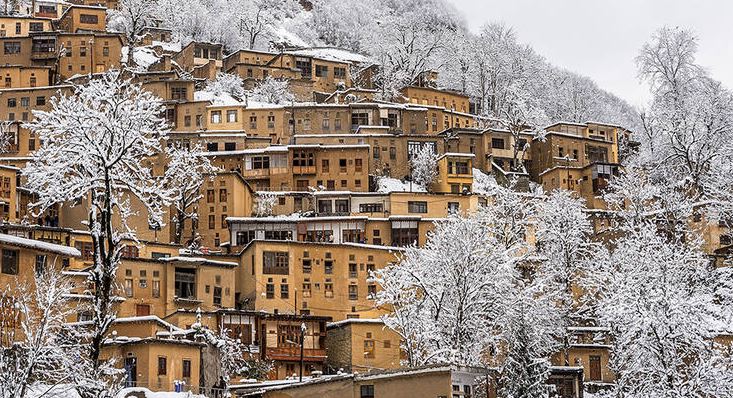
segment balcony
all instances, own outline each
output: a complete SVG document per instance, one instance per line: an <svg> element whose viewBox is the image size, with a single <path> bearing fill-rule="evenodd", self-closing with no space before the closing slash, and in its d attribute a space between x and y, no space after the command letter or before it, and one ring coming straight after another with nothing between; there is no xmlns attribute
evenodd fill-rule
<svg viewBox="0 0 733 398"><path fill-rule="evenodd" d="M245 177L256 178L265 178L270 176L270 169L268 168L265 168L261 169L254 169L244 170L243 176Z"/></svg>
<svg viewBox="0 0 733 398"><path fill-rule="evenodd" d="M315 165L311 165L313 166L293 166L292 169L293 174L303 175L304 174L316 174L317 170Z"/></svg>
<svg viewBox="0 0 733 398"><path fill-rule="evenodd" d="M300 347L296 345L295 346L289 347L266 348L266 355L268 359L284 361L299 361L300 357ZM319 349L305 348L303 351L303 355L304 361L315 362L321 362L326 360L326 349Z"/></svg>

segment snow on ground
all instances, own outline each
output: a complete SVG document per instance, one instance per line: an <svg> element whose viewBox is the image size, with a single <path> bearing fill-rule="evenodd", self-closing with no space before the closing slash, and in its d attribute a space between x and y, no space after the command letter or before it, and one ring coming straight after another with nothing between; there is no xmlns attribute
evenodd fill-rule
<svg viewBox="0 0 733 398"><path fill-rule="evenodd" d="M377 192L383 193L398 192L426 192L425 188L417 184L406 182L400 181L399 179L388 177L380 177L377 182L378 186Z"/></svg>
<svg viewBox="0 0 733 398"><path fill-rule="evenodd" d="M146 388L138 387L124 388L117 396L117 398L123 398L127 397L131 393L136 393L135 396L139 396L143 393L145 398L206 398L202 395L193 394L189 392L153 392Z"/></svg>

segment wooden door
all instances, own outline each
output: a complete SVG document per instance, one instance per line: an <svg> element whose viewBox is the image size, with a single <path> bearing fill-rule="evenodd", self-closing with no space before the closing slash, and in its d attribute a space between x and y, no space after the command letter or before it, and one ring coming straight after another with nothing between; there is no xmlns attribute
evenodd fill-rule
<svg viewBox="0 0 733 398"><path fill-rule="evenodd" d="M589 379L595 381L601 380L601 360L600 356L591 355L589 358Z"/></svg>
<svg viewBox="0 0 733 398"><path fill-rule="evenodd" d="M136 316L146 316L150 315L150 305L145 305L139 304L137 305L136 306Z"/></svg>

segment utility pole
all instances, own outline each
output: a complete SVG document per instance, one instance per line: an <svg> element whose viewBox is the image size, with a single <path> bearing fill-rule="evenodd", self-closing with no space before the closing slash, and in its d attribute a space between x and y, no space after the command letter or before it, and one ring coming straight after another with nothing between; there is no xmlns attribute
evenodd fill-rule
<svg viewBox="0 0 733 398"><path fill-rule="evenodd" d="M299 381L302 382L303 373L304 357L304 337L306 330L306 326L304 322L301 325L300 346L300 364Z"/></svg>

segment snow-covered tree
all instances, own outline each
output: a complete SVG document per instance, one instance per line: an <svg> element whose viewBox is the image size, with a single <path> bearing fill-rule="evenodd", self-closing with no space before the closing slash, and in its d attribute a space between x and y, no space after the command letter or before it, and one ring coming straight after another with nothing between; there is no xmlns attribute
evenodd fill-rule
<svg viewBox="0 0 733 398"><path fill-rule="evenodd" d="M289 82L285 79L276 79L270 76L269 76L258 84L254 89L249 92L248 98L254 101L275 104L287 104L295 100L294 95L289 90Z"/></svg>
<svg viewBox="0 0 733 398"><path fill-rule="evenodd" d="M208 80L205 90L216 95L228 94L229 95L236 98L243 98L246 94L243 85L244 84L242 78L237 75L228 73L218 72L215 80Z"/></svg>
<svg viewBox="0 0 733 398"><path fill-rule="evenodd" d="M729 358L724 360L712 339L722 319L730 319L730 269L716 269L701 249L699 239L692 236L661 231L655 222L643 221L625 228L625 234L615 241L608 255L601 255L596 262L594 295L598 298L598 311L601 324L610 328L614 343L610 366L617 376L615 390L618 396L649 397L728 397L733 390L733 375Z"/></svg>
<svg viewBox="0 0 733 398"><path fill-rule="evenodd" d="M88 214L86 224L92 239L94 265L90 269L92 304L92 324L88 332L88 350L83 357L91 375L76 373L78 377L88 376L102 381L105 371L100 356L103 340L116 315L113 306L116 289L116 274L120 259L123 239L135 239L135 233L125 222L134 210L146 213L152 225L163 225L163 209L169 200L159 178L153 175L147 160L161 152L160 140L167 134L167 124L161 117L165 110L159 99L139 86L121 79L117 72L110 72L84 86L76 87L73 95L52 98L50 111L34 111L35 120L26 126L40 138L42 144L22 173L27 180L27 187L38 200L31 205L34 211L41 212L63 203L86 203ZM83 398L99 397L105 394L99 385L77 382L77 390ZM133 210L130 204L133 197L142 207Z"/></svg>
<svg viewBox="0 0 733 398"><path fill-rule="evenodd" d="M14 140L15 133L12 128L12 122L8 121L0 121L0 153L4 153L10 149L10 145L14 144Z"/></svg>
<svg viewBox="0 0 733 398"><path fill-rule="evenodd" d="M66 340L65 336L68 332L67 319L74 314L77 309L67 298L72 286L53 266L44 269L42 273L36 275L33 284L22 283L18 285L6 286L0 294L3 315L0 319L0 328L4 345L0 347L0 398L22 398L27 396L34 383L44 383L48 385L67 381L69 372L73 372L73 359L80 348L78 344Z"/></svg>
<svg viewBox="0 0 733 398"><path fill-rule="evenodd" d="M428 190L430 190L432 184L438 176L438 164L437 166L438 157L433 146L431 145L423 145L413 156L410 160L411 174L411 178L412 182Z"/></svg>
<svg viewBox="0 0 733 398"><path fill-rule="evenodd" d="M280 22L297 11L299 6L295 0L229 0L229 4L231 8L232 25L236 30L242 40L242 45L249 49L255 49L262 36L272 36L279 27Z"/></svg>
<svg viewBox="0 0 733 398"><path fill-rule="evenodd" d="M253 203L253 213L258 217L263 217L272 216L274 207L278 202L278 195L274 193L265 191L258 191L256 195L255 199Z"/></svg>
<svg viewBox="0 0 733 398"><path fill-rule="evenodd" d="M166 151L168 162L164 177L165 183L176 210L176 215L174 219L175 233L174 243L181 243L186 220L198 220L198 214L195 206L202 197L201 188L206 178L211 178L217 169L212 166L208 157L204 156L200 145L196 144L193 148L174 146L168 147ZM191 237L195 237L197 231L193 228ZM198 224L194 221L193 225Z"/></svg>
<svg viewBox="0 0 733 398"><path fill-rule="evenodd" d="M533 281L517 280L505 312L502 316L503 338L506 349L506 354L498 382L500 397L511 398L546 398L550 387L546 383L549 376L549 357L557 346L557 338L561 332L560 316L549 297L537 290L542 288L541 284Z"/></svg>
<svg viewBox="0 0 733 398"><path fill-rule="evenodd" d="M190 327L194 330L196 337L201 339L215 349L215 355L217 362L217 367L224 382L228 384L231 379L238 376L247 378L258 379L264 379L272 368L272 362L260 359L257 353L251 352L249 347L242 342L242 336L233 335L232 331L221 326L220 331L217 333L209 329L201 324L201 318L200 309L197 309L197 321Z"/></svg>
<svg viewBox="0 0 733 398"><path fill-rule="evenodd" d="M496 349L497 340L496 331L498 326L495 322L504 311L504 302L512 288L511 283L516 271L506 252L496 241L485 224L477 218L450 217L447 221L436 224L435 230L428 235L428 240L423 247L408 247L398 263L375 272L373 276L383 289L377 295L377 304L390 306L393 312L383 317L386 325L396 331L403 339L407 365L412 366L443 362L468 365L484 364L486 353Z"/></svg>
<svg viewBox="0 0 733 398"><path fill-rule="evenodd" d="M639 136L643 146L638 160L651 175L652 180L678 191L683 192L694 201L713 200L720 202L727 212L731 210L733 158L733 94L718 82L709 77L703 68L696 63L697 40L692 32L677 28L661 28L642 49L637 59L640 76L649 82L653 99L642 116L642 132Z"/></svg>
<svg viewBox="0 0 733 398"><path fill-rule="evenodd" d="M131 68L135 66L134 53L136 48L144 37L145 29L155 25L155 3L145 0L121 0L118 5L118 8L109 11L108 19L109 19L108 25L111 30L120 32L124 34L126 40L127 50L127 67Z"/></svg>
<svg viewBox="0 0 733 398"><path fill-rule="evenodd" d="M551 193L547 199L539 205L537 216L536 233L536 243L537 251L541 258L537 273L539 278L545 278L544 293L551 296L560 316L560 324L563 328L585 324L592 320L592 314L588 313L589 309L583 305L583 275L592 256L599 248L592 242L593 228L588 216L584 213L585 207L581 199L575 198L572 193L566 190L556 190ZM569 366L570 337L567 332L562 334L564 365Z"/></svg>

